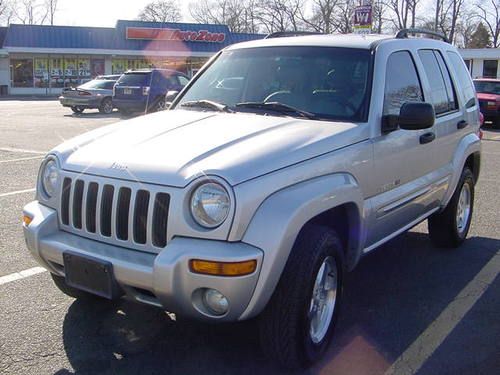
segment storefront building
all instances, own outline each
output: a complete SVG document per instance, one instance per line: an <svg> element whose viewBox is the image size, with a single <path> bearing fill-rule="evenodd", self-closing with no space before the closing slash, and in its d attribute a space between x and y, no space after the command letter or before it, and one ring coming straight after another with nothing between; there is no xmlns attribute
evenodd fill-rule
<svg viewBox="0 0 500 375"><path fill-rule="evenodd" d="M500 62L500 48L488 48L486 49L460 49L459 51L463 58L473 78L500 78L500 70L499 66Z"/></svg>
<svg viewBox="0 0 500 375"><path fill-rule="evenodd" d="M60 93L63 87L75 86L102 74L120 74L128 70L146 68L164 68L175 69L192 76L213 54L230 44L262 38L262 35L253 34L231 33L226 25L191 24L183 23L161 23L119 20L114 28L31 25L11 25L0 29L0 94L22 95L43 94L52 95Z"/></svg>

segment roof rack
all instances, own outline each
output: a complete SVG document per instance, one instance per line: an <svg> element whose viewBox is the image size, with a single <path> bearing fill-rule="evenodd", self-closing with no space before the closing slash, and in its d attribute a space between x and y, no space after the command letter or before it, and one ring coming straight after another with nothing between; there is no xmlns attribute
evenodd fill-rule
<svg viewBox="0 0 500 375"><path fill-rule="evenodd" d="M279 31L281 32L277 32L269 33L264 39L276 38L285 37L301 36L308 35L321 35L325 34L320 32L306 31Z"/></svg>
<svg viewBox="0 0 500 375"><path fill-rule="evenodd" d="M408 38L408 34L422 34L431 35L437 37L441 39L447 43L451 43L448 39L444 34L429 30L416 28L409 28L405 29L402 29L398 31L395 38L399 39L403 39Z"/></svg>

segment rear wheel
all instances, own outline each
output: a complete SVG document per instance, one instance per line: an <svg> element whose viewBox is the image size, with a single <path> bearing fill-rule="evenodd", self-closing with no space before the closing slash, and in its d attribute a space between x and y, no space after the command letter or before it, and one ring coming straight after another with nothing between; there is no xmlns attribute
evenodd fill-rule
<svg viewBox="0 0 500 375"><path fill-rule="evenodd" d="M84 108L80 106L72 106L71 109L74 113L82 113L84 110Z"/></svg>
<svg viewBox="0 0 500 375"><path fill-rule="evenodd" d="M113 109L113 105L112 100L111 98L107 98L103 99L101 104L99 108L99 112L101 113L108 114L112 113Z"/></svg>
<svg viewBox="0 0 500 375"><path fill-rule="evenodd" d="M474 177L470 169L466 167L463 171L456 189L450 201L446 207L442 212L434 214L428 219L428 229L431 240L436 246L446 248L455 248L462 244L468 233L472 218L474 198Z"/></svg>
<svg viewBox="0 0 500 375"><path fill-rule="evenodd" d="M93 294L74 288L70 286L66 283L65 278L51 273L52 278L54 283L60 291L69 296L76 299L85 300L103 300L103 298Z"/></svg>
<svg viewBox="0 0 500 375"><path fill-rule="evenodd" d="M341 242L335 232L327 227L317 226L309 226L302 230L290 255L280 280L269 303L259 318L259 326L261 346L270 359L278 361L281 366L292 369L305 367L318 360L326 349L332 337L337 318L341 300L343 272L343 255Z"/></svg>

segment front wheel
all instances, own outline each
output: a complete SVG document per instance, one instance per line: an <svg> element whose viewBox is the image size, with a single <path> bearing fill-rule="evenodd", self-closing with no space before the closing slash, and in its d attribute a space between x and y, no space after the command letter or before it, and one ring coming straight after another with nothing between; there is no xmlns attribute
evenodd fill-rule
<svg viewBox="0 0 500 375"><path fill-rule="evenodd" d="M108 114L112 113L113 109L113 106L112 99L108 97L108 98L103 99L103 100L99 108L99 112L101 113Z"/></svg>
<svg viewBox="0 0 500 375"><path fill-rule="evenodd" d="M82 113L84 110L84 108L79 106L72 106L71 109L73 112L79 114L77 113Z"/></svg>
<svg viewBox="0 0 500 375"><path fill-rule="evenodd" d="M428 228L430 239L436 246L446 248L455 248L462 244L468 233L472 218L474 199L474 176L470 169L466 167L462 172L458 185L449 203L443 211L432 215L428 220Z"/></svg>
<svg viewBox="0 0 500 375"><path fill-rule="evenodd" d="M292 250L280 280L270 301L259 319L259 326L261 345L264 352L273 360L277 360L281 366L291 369L303 368L318 360L326 349L332 337L337 318L342 296L343 260L342 244L335 232L327 227L310 225L302 230Z"/></svg>

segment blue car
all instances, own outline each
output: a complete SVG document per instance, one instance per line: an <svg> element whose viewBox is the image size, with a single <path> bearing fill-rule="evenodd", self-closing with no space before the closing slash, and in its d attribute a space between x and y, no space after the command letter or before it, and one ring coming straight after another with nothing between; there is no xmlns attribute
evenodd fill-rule
<svg viewBox="0 0 500 375"><path fill-rule="evenodd" d="M143 112L147 113L165 109L165 97L168 91L179 91L189 82L189 78L182 73L174 70L164 69L149 69L145 70L135 70L126 72L119 78L114 87L113 96L113 106L119 109L122 113Z"/></svg>

